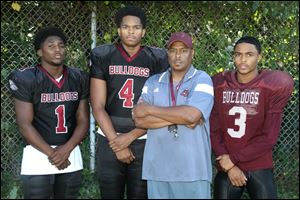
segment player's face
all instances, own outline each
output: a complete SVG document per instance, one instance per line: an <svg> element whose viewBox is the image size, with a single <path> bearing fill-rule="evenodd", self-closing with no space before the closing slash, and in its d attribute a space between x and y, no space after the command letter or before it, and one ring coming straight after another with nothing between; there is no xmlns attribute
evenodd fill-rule
<svg viewBox="0 0 300 200"><path fill-rule="evenodd" d="M38 50L38 54L41 58L42 65L47 65L54 66L59 67L57 66L62 66L64 61L65 55L65 46L63 41L60 37L56 36L49 36L43 43L40 49Z"/></svg>
<svg viewBox="0 0 300 200"><path fill-rule="evenodd" d="M145 35L145 28L144 30L141 22L139 18L135 16L126 16L124 17L123 17L120 28L118 28L118 33L121 40L124 45L130 47L135 47L140 45L142 37Z"/></svg>
<svg viewBox="0 0 300 200"><path fill-rule="evenodd" d="M261 54L259 54L255 46L255 45L248 43L240 43L235 47L233 58L235 67L236 67L238 74L238 76L242 77L253 78L258 74L257 67L257 65L261 58Z"/></svg>
<svg viewBox="0 0 300 200"><path fill-rule="evenodd" d="M168 50L168 59L173 71L178 72L186 72L189 68L191 65L194 53L194 50L189 48L183 43L179 41L172 43Z"/></svg>

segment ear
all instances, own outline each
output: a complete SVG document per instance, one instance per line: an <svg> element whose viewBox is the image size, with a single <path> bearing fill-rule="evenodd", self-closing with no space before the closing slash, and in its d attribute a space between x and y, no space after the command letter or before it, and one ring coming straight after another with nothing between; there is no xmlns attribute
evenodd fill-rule
<svg viewBox="0 0 300 200"><path fill-rule="evenodd" d="M119 37L120 35L120 33L121 31L119 27L117 30Z"/></svg>
<svg viewBox="0 0 300 200"><path fill-rule="evenodd" d="M259 54L258 59L258 64L260 62L262 58L262 54Z"/></svg>
<svg viewBox="0 0 300 200"><path fill-rule="evenodd" d="M146 30L147 29L143 29L142 32L142 38L145 36Z"/></svg>
<svg viewBox="0 0 300 200"><path fill-rule="evenodd" d="M42 57L42 50L40 48L37 52L37 55L40 57Z"/></svg>
<svg viewBox="0 0 300 200"><path fill-rule="evenodd" d="M195 52L194 48L193 50L192 48L192 58L194 58Z"/></svg>

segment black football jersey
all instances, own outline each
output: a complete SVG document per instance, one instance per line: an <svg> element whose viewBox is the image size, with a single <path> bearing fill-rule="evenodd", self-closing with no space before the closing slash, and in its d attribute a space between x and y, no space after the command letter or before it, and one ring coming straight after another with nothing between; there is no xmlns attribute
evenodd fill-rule
<svg viewBox="0 0 300 200"><path fill-rule="evenodd" d="M65 143L71 137L76 125L76 112L78 108L80 100L89 98L89 78L88 74L75 68L71 68L64 66L63 76L58 83L42 66L38 65L37 66L13 71L10 75L9 80L11 94L17 99L34 104L33 105L34 113L33 125L46 142L51 145L60 145Z"/></svg>
<svg viewBox="0 0 300 200"><path fill-rule="evenodd" d="M122 46L121 44L112 44L110 45L102 45L93 49L91 55L91 77L101 79L106 81L107 89L106 111L110 116L114 127L117 132L128 132L135 128L131 115L131 110L136 103L140 96L142 91L142 88L145 82L151 75L163 72L168 68L168 60L166 51L162 49L158 48L144 46L134 55L130 57Z"/></svg>

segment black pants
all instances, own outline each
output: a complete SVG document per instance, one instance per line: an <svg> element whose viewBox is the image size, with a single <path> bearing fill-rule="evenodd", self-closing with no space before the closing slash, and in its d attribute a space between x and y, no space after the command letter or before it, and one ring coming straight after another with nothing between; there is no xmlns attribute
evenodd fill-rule
<svg viewBox="0 0 300 200"><path fill-rule="evenodd" d="M215 177L214 186L214 199L240 199L242 195L245 188L246 188L252 200L253 199L277 199L277 191L272 168L260 170L250 171L245 174L248 180L246 186L240 187L233 186L228 178L227 173L219 171Z"/></svg>
<svg viewBox="0 0 300 200"><path fill-rule="evenodd" d="M75 172L58 174L48 175L22 175L24 199L48 199L52 198L57 199L75 199L79 196L79 191L82 178L82 170L80 170Z"/></svg>
<svg viewBox="0 0 300 200"><path fill-rule="evenodd" d="M108 145L108 140L104 137L100 135L98 138L97 153L97 169L100 187L101 199L124 199L125 187L126 185L126 195L127 199L147 199L147 182L144 180L142 180L142 169L143 155L145 143L145 139L136 140L129 146L134 155L135 159L132 163L128 164L123 163L117 159L116 155Z"/></svg>

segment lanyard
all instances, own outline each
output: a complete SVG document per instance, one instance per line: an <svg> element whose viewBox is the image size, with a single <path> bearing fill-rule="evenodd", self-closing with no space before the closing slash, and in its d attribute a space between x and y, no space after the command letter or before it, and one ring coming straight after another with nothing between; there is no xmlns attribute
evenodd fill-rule
<svg viewBox="0 0 300 200"><path fill-rule="evenodd" d="M178 91L183 81L184 77L183 75L183 77L176 87L176 97L175 95L173 84L172 74L170 71L170 82L169 86L170 84L170 89L172 104L172 106L176 106L176 98Z"/></svg>

